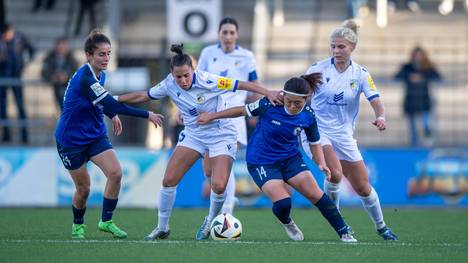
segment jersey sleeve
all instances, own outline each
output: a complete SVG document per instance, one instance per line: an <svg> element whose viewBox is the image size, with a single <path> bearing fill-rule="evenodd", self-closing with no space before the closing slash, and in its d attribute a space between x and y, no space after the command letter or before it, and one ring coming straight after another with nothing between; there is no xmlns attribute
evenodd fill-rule
<svg viewBox="0 0 468 263"><path fill-rule="evenodd" d="M245 109L249 117L256 116L260 116L264 114L271 105L271 104L267 98L265 97L263 97L263 98L251 103L245 105Z"/></svg>
<svg viewBox="0 0 468 263"><path fill-rule="evenodd" d="M312 64L307 70L305 74L307 75L308 74L314 73L321 72L320 68L318 67L318 63L314 63L316 64Z"/></svg>
<svg viewBox="0 0 468 263"><path fill-rule="evenodd" d="M108 93L108 91L97 81L92 77L84 76L83 76L80 82L80 89L82 94L86 97L95 105L105 97Z"/></svg>
<svg viewBox="0 0 468 263"><path fill-rule="evenodd" d="M310 115L311 124L307 127L304 128L304 131L308 140L309 144L316 144L320 143L320 136L314 111L313 110L310 106L306 106L305 112L309 113Z"/></svg>
<svg viewBox="0 0 468 263"><path fill-rule="evenodd" d="M204 48L201 53L197 64L197 69L200 70L204 71L208 71L208 55L207 48Z"/></svg>
<svg viewBox="0 0 468 263"><path fill-rule="evenodd" d="M365 95L368 100L370 101L375 98L378 98L380 95L370 74L366 69L362 68L361 69L361 73L360 86L362 91Z"/></svg>
<svg viewBox="0 0 468 263"><path fill-rule="evenodd" d="M196 81L199 87L207 89L213 92L217 92L221 91L221 93L226 93L224 92L230 91L235 92L239 83L239 80L234 79L220 76L203 71L197 71L195 75Z"/></svg>
<svg viewBox="0 0 468 263"><path fill-rule="evenodd" d="M258 78L256 66L256 61L254 56L252 52L249 52L248 55L248 76L248 81L254 81L258 80Z"/></svg>
<svg viewBox="0 0 468 263"><path fill-rule="evenodd" d="M166 97L168 95L167 90L168 77L156 85L150 88L147 92L148 95L151 99L156 100Z"/></svg>

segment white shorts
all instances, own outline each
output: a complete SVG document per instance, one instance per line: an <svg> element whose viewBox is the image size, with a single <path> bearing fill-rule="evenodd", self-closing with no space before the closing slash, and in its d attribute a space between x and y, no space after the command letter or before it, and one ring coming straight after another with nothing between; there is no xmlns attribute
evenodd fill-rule
<svg viewBox="0 0 468 263"><path fill-rule="evenodd" d="M235 159L237 151L236 134L221 134L212 136L208 139L204 138L200 138L188 132L184 129L179 135L177 146L183 146L194 150L200 153L202 158L207 151L209 157L215 157L221 155L227 155Z"/></svg>
<svg viewBox="0 0 468 263"><path fill-rule="evenodd" d="M322 146L327 145L331 145L335 152L339 160L343 160L353 162L355 162L363 160L362 156L359 150L357 145L357 141L352 137L344 138L332 138L322 133L320 135L320 141Z"/></svg>
<svg viewBox="0 0 468 263"><path fill-rule="evenodd" d="M244 116L240 116L242 117L232 118L231 119L231 120L235 127L237 136L237 142L245 146L247 145L247 134L246 121Z"/></svg>

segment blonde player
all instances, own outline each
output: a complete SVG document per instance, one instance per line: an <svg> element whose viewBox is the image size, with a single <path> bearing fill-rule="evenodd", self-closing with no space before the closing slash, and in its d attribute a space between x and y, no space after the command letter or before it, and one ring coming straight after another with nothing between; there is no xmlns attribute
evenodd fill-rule
<svg viewBox="0 0 468 263"><path fill-rule="evenodd" d="M198 62L197 69L219 75L244 81L254 82L258 83L258 79L256 69L256 62L252 52L237 45L237 40L239 36L239 29L237 21L233 18L229 17L225 17L220 21L218 31L219 43L205 47L202 51ZM248 91L239 91L234 93L226 93L220 96L222 97L225 109L234 107L244 105L248 95ZM235 177L232 169L226 189L226 198L222 210L223 213L233 213L235 197ZM247 131L245 116L230 119L235 126L237 133L237 140L238 146L247 146ZM204 158L203 164L205 175L210 179L212 172L212 166L209 158Z"/></svg>
<svg viewBox="0 0 468 263"><path fill-rule="evenodd" d="M378 196L375 190L369 183L367 170L353 134L356 121L359 111L359 101L361 93L365 95L374 110L376 119L373 123L380 132L386 129L385 114L384 107L374 83L368 71L350 58L357 44L357 25L349 19L340 27L331 32L329 40L332 57L319 62L309 67L306 74L315 73L322 73L323 83L318 89L312 99L311 105L315 112L326 162L331 171L331 177L329 181L325 179L324 186L325 193L339 206L340 182L344 174L360 197L363 205L375 225L378 234L386 240L398 240L396 235L385 224Z"/></svg>
<svg viewBox="0 0 468 263"><path fill-rule="evenodd" d="M144 240L166 239L169 235L169 220L176 195L176 187L184 175L200 157L207 153L212 163L212 172L210 206L209 212L196 234L196 239L201 240L209 237L210 224L213 218L220 212L225 198L224 193L237 148L236 142L237 138L234 126L230 120L221 120L208 125L200 126L195 122L201 112L215 112L222 109L222 101L219 96L224 93L236 91L237 89L257 92L268 97L272 103L280 102L277 98L278 92L271 92L257 84L227 78L197 70L193 71L191 58L182 52L182 45L173 45L170 50L178 53L171 58L171 73L161 82L147 91L135 92L117 97L119 101L134 103L147 101L151 99L159 99L169 96L180 110L185 126L179 137L179 141L170 159L166 168L161 188L158 209L158 225Z"/></svg>

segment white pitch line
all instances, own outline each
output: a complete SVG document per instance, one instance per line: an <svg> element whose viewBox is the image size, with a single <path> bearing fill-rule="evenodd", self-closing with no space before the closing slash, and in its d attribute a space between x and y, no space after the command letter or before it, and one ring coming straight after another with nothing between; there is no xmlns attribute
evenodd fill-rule
<svg viewBox="0 0 468 263"><path fill-rule="evenodd" d="M172 240L153 241L131 240L34 240L16 239L8 240L10 239L2 240L0 238L0 243L65 243L81 243L85 244L89 243L98 244L102 243L103 244L109 243L116 244L142 244L149 245L156 244L160 245L167 244L203 244L224 245L247 244L256 244L260 245L264 244L281 245L287 244L288 245L351 245L374 246L411 247L466 247L466 244L458 243L423 243L401 242L391 242L393 241L379 243L375 242L361 242L353 243L317 241L304 241L300 242L286 241L246 241L242 240L232 241L204 241Z"/></svg>

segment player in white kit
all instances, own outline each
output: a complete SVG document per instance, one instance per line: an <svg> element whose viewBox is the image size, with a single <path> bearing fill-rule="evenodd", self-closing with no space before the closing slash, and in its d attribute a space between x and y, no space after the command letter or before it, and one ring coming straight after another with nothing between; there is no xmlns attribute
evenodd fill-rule
<svg viewBox="0 0 468 263"><path fill-rule="evenodd" d="M236 79L241 81L258 82L255 57L251 51L237 45L237 40L239 36L239 30L237 21L233 18L227 17L220 20L218 32L219 43L205 47L202 51L198 62L197 69L219 75L225 77ZM234 93L226 93L220 96L222 97L225 109L244 105L248 95L248 91L239 91ZM235 198L235 177L232 169L226 189L226 198L222 210L223 213L233 213ZM238 147L247 145L247 131L245 117L231 118L237 132L237 139ZM211 177L212 171L211 163L209 158L204 158L203 162L204 172L208 179Z"/></svg>
<svg viewBox="0 0 468 263"><path fill-rule="evenodd" d="M348 20L340 27L332 31L329 41L332 57L321 61L310 66L306 74L321 72L323 78L323 82L316 92L311 101L311 105L315 112L326 162L332 173L331 179L324 182L324 190L335 203L338 208L339 204L340 182L344 174L360 197L363 205L375 225L378 234L386 240L398 240L397 236L386 226L377 193L370 184L368 178L368 171L364 163L356 141L353 137L354 130L359 111L359 101L361 93L365 95L374 110L376 118L373 123L379 131L386 130L385 111L374 83L368 71L350 58L357 44L357 26L354 21ZM307 150L308 146L303 148Z"/></svg>
<svg viewBox="0 0 468 263"><path fill-rule="evenodd" d="M277 98L278 92L271 92L257 84L224 77L193 69L190 57L182 52L182 45L173 45L170 50L178 53L171 58L171 73L161 82L147 91L135 92L116 97L120 102L135 103L147 101L151 99L159 99L169 96L181 112L185 127L179 137L179 142L170 158L166 168L161 188L158 209L158 225L144 240L166 239L169 235L169 220L176 195L176 187L184 175L200 157L207 153L212 161L213 171L211 183L210 207L209 211L196 235L197 240L205 239L209 237L210 224L213 218L220 212L225 198L224 194L225 189L237 148L236 141L236 132L234 126L229 119L214 122L209 125L197 125L197 118L201 112L215 112L223 109L223 101L220 97L221 94L236 91L237 89L255 92L267 96L272 103L280 102Z"/></svg>

